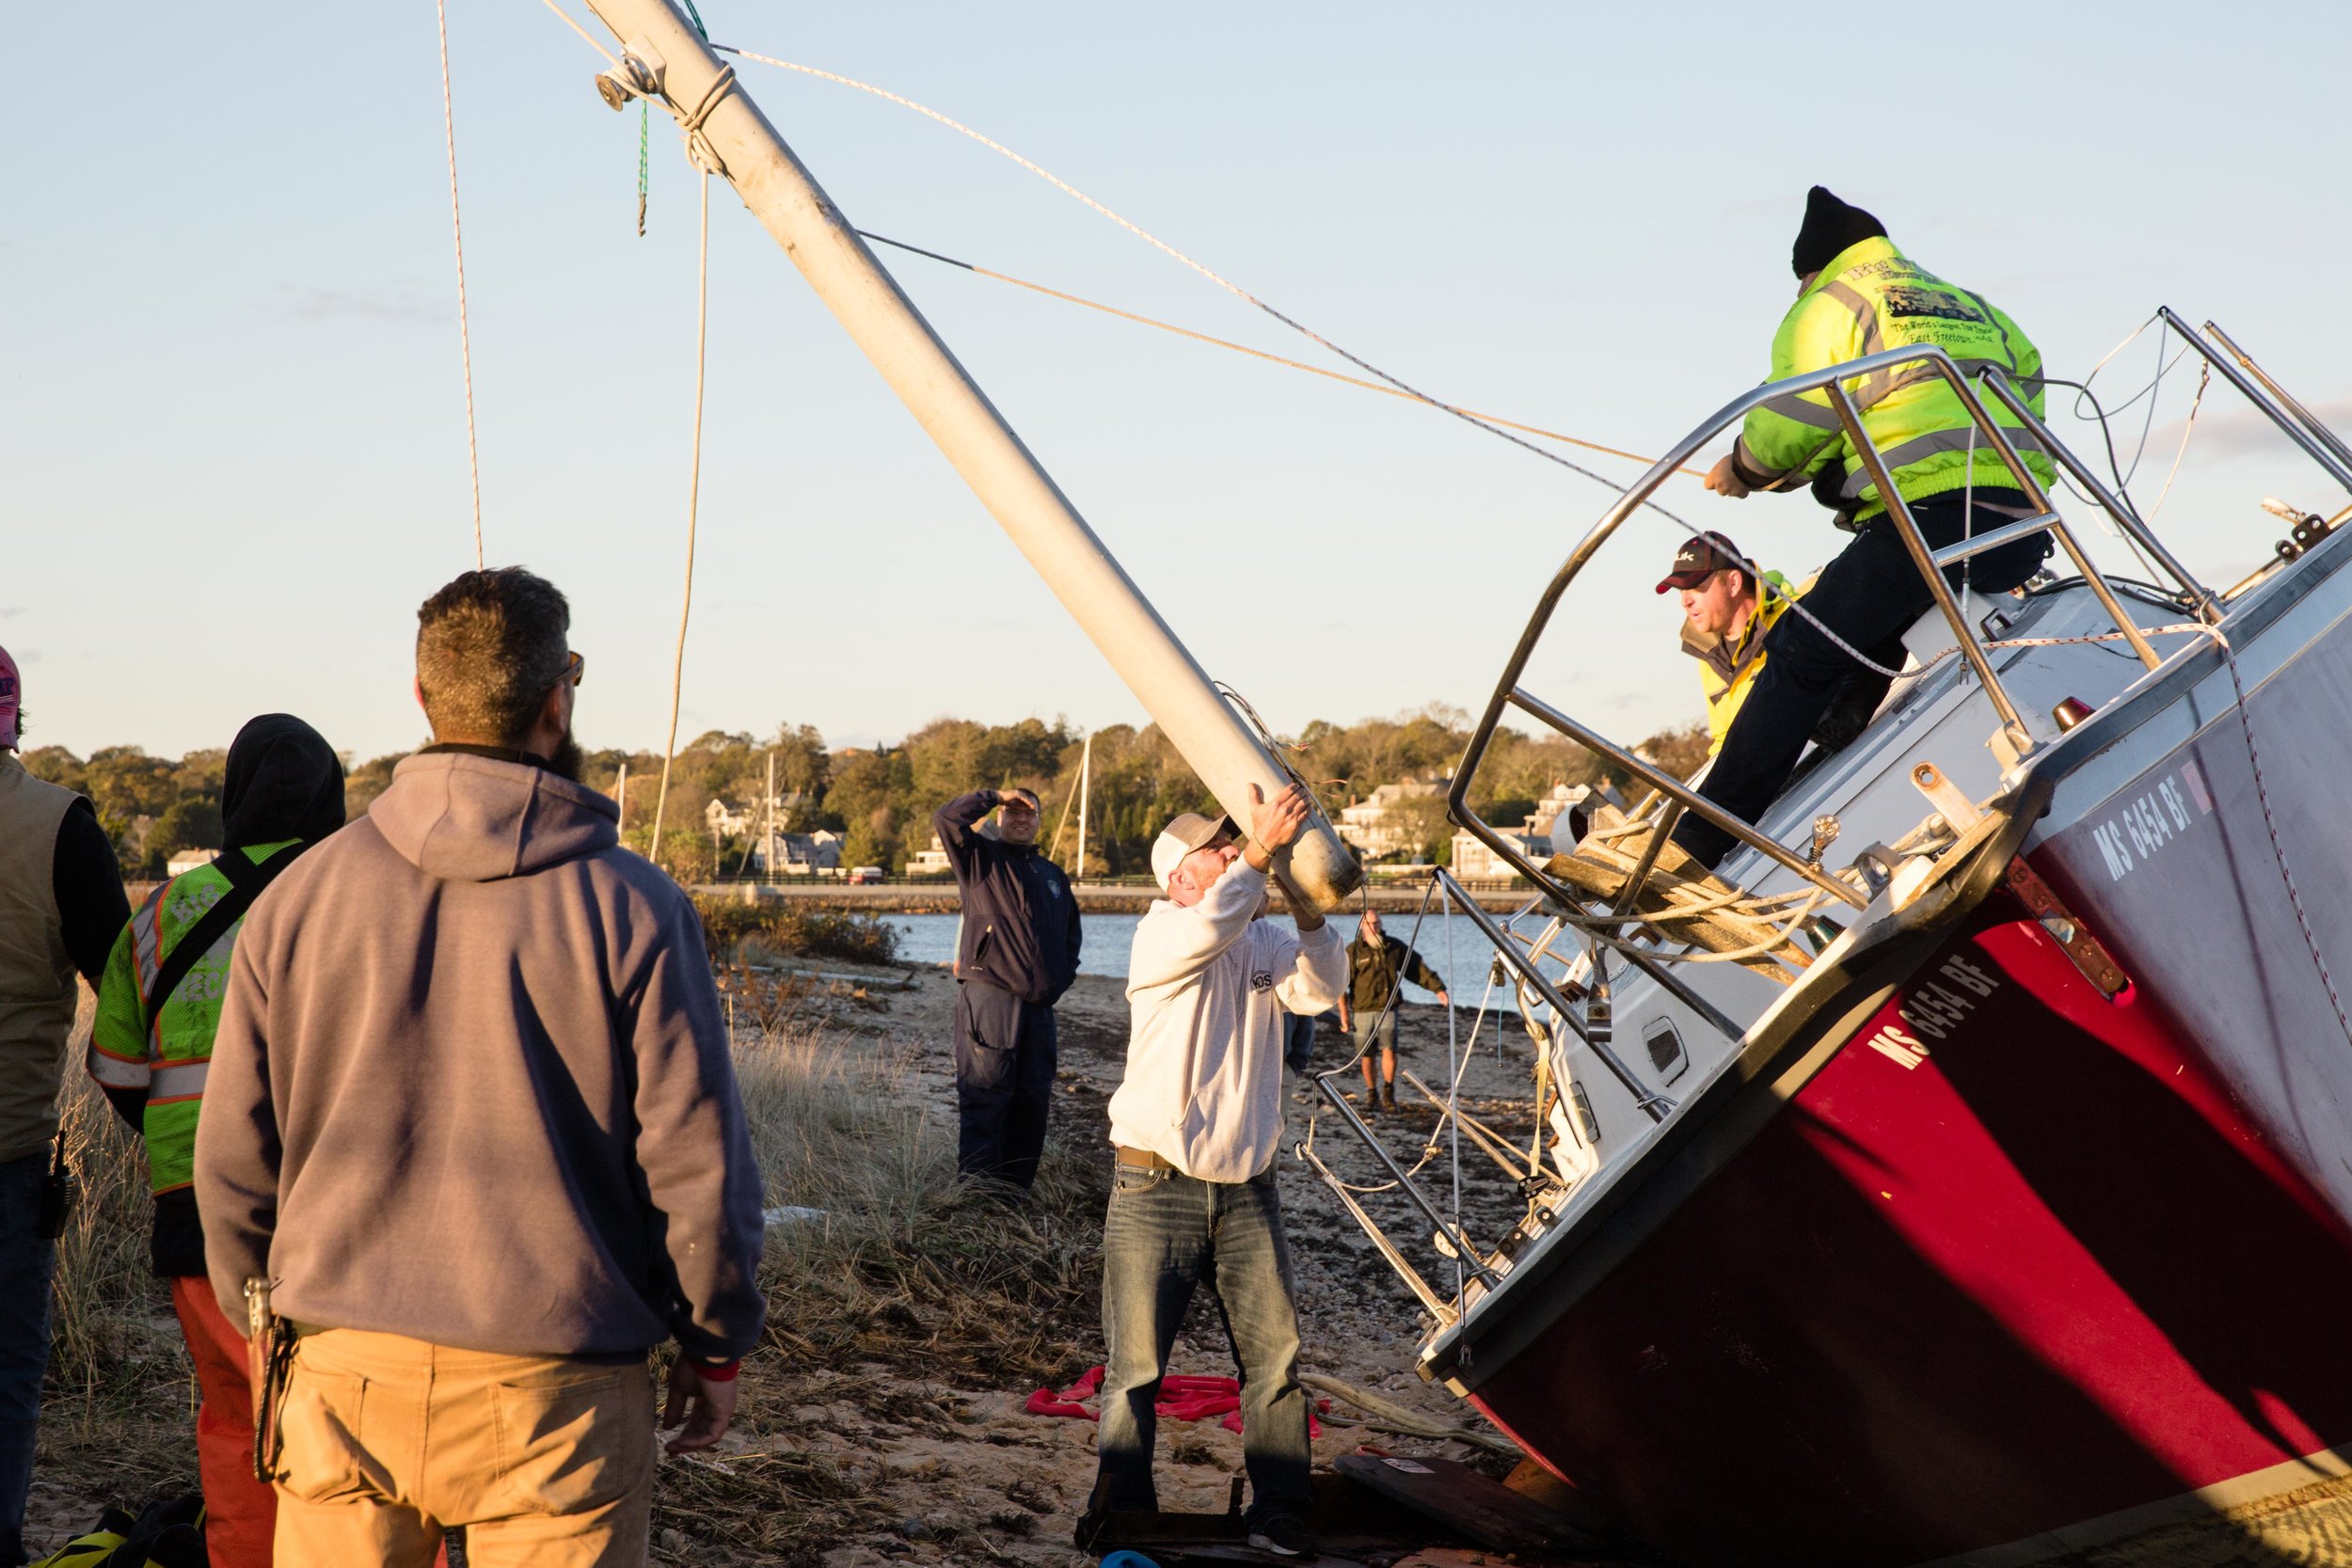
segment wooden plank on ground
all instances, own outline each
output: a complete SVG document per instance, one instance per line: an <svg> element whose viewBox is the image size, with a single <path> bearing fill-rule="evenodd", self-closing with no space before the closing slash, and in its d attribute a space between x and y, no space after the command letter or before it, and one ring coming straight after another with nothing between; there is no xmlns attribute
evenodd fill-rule
<svg viewBox="0 0 2352 1568"><path fill-rule="evenodd" d="M1502 1552L1551 1551L1595 1551L1610 1544L1556 1512L1467 1465L1432 1455L1406 1457L1365 1451L1340 1456L1335 1465L1341 1476L1446 1526L1477 1545Z"/></svg>

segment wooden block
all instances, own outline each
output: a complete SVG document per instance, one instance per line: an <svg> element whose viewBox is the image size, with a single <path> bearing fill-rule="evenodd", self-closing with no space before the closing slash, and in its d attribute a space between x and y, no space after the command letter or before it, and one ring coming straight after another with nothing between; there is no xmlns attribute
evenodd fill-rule
<svg viewBox="0 0 2352 1568"><path fill-rule="evenodd" d="M1373 1492L1395 1500L1440 1523L1477 1545L1502 1552L1558 1550L1591 1551L1608 1544L1562 1514L1465 1465L1434 1456L1399 1456L1359 1452L1342 1456L1335 1462L1339 1473Z"/></svg>

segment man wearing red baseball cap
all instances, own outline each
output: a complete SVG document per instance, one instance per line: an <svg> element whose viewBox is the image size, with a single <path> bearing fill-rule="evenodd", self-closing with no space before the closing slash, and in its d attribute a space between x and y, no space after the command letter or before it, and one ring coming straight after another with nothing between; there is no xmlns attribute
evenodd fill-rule
<svg viewBox="0 0 2352 1568"><path fill-rule="evenodd" d="M1699 662L1710 734L1709 758L1715 755L1765 660L1764 637L1794 597L1778 572L1755 573L1737 546L1724 533L1711 531L1684 540L1668 573L1655 587L1659 594L1677 590L1685 619L1681 631L1681 651Z"/></svg>

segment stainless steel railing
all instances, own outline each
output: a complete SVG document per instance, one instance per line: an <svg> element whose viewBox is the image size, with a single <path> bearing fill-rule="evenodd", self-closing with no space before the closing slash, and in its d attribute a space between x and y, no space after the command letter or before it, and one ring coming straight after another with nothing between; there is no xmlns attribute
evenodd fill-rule
<svg viewBox="0 0 2352 1568"><path fill-rule="evenodd" d="M2218 602L2153 537L2130 509L2103 488L1995 368L1983 372L1989 393L2020 422L2016 432L2001 424L1958 364L1941 347L1896 348L1756 388L1729 402L1683 437L1615 502L1575 549L1546 588L1478 722L1449 792L1449 814L1499 858L1570 909L1578 900L1470 806L1470 792L1505 711L1514 708L1583 746L1664 798L1667 812L1694 814L1833 897L1858 909L1867 902L1859 891L1698 794L1694 789L1525 689L1522 677L1566 590L1616 531L1674 473L1727 429L1766 403L1805 392L1824 392L1951 633L2020 757L2036 748L1980 638L1943 577L1943 567L2014 540L2046 531L2059 544L2135 655L2150 670L2162 662L2020 453L2019 435L2091 490L2104 509L2178 582L2185 599L2203 609ZM1906 370L1938 376L1951 388L1991 456L2028 498L2035 515L1939 550L1929 547L1846 384L1895 377Z"/></svg>

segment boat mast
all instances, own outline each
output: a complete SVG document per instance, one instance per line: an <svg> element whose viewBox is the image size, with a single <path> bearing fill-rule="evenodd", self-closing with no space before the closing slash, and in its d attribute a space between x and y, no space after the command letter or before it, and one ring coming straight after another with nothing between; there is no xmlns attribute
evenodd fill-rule
<svg viewBox="0 0 2352 1568"><path fill-rule="evenodd" d="M1079 783L1079 807L1075 880L1084 881L1086 863L1086 838L1089 791L1090 777L1091 738L1090 734L1086 740L1082 755L1081 773Z"/></svg>
<svg viewBox="0 0 2352 1568"><path fill-rule="evenodd" d="M631 95L656 94L716 160L716 166L895 391L1228 813L1247 822L1250 784L1271 796L1290 780L1284 769L1216 689L1207 676L739 84L722 81L728 71L667 0L588 0L591 8L626 46L620 67L598 79L599 90L616 109ZM1333 909L1361 881L1362 869L1319 811L1276 869L1318 909Z"/></svg>
<svg viewBox="0 0 2352 1568"><path fill-rule="evenodd" d="M767 752L766 765L765 823L763 849L764 869L768 880L775 880L775 854L776 843L774 816L776 800L775 793L773 748Z"/></svg>

